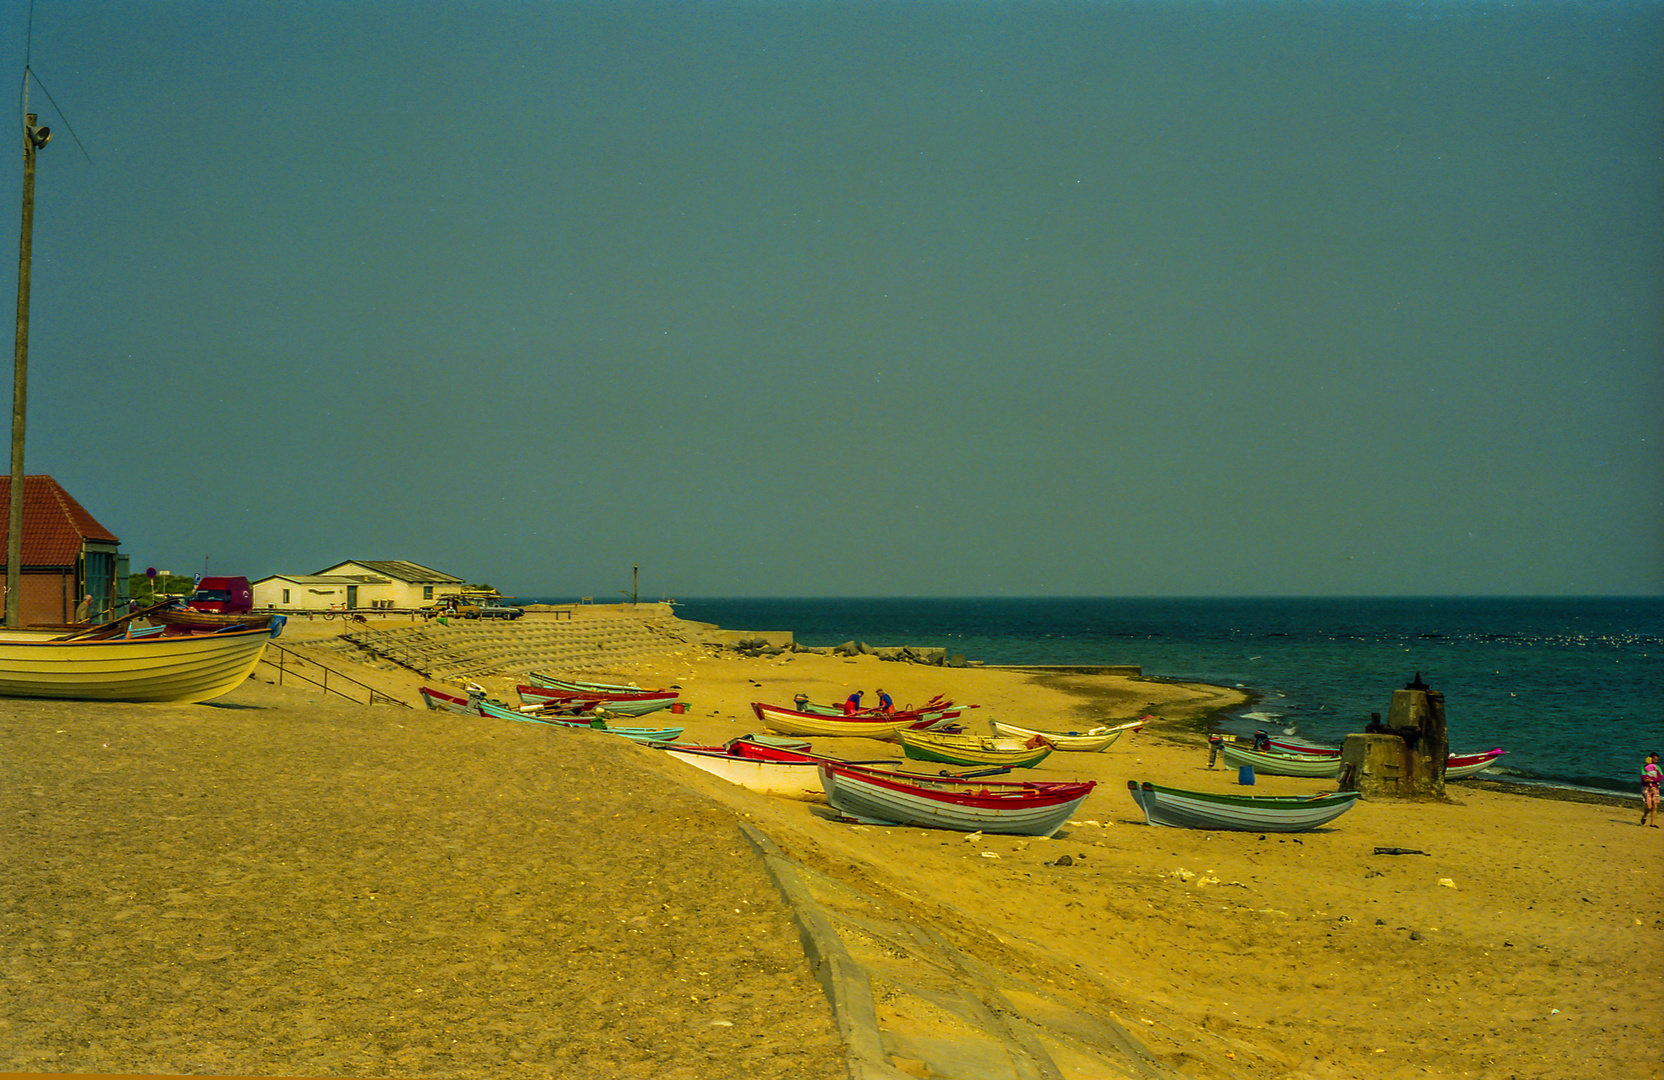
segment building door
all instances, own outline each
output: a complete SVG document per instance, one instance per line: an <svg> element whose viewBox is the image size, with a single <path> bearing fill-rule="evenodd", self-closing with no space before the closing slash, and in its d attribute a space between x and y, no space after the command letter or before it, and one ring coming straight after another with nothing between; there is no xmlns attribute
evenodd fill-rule
<svg viewBox="0 0 1664 1080"><path fill-rule="evenodd" d="M358 585L349 585L347 588L347 596L346 607L349 609L355 609L358 605Z"/></svg>

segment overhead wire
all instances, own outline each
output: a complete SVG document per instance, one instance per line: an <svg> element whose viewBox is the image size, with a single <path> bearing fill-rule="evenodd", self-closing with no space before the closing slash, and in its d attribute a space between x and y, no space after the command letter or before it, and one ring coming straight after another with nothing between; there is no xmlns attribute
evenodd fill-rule
<svg viewBox="0 0 1664 1080"><path fill-rule="evenodd" d="M26 117L28 112L28 89L31 80L40 87L70 136L76 143L89 164L93 164L93 160L68 120L67 116L38 75L32 71L32 32L34 9L34 0L29 1L25 49L25 59L22 82L20 89L20 117Z"/></svg>

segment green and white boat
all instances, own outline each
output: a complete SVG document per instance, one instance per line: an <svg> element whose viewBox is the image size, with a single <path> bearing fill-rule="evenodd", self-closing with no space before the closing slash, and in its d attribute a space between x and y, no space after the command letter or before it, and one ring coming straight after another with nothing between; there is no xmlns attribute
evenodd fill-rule
<svg viewBox="0 0 1664 1080"><path fill-rule="evenodd" d="M1246 765L1253 767L1257 774L1323 778L1339 778L1342 765L1340 757L1305 753L1282 753L1258 751L1223 740L1216 745L1228 764L1240 767Z"/></svg>
<svg viewBox="0 0 1664 1080"><path fill-rule="evenodd" d="M1355 790L1302 796L1252 796L1191 791L1155 785L1148 782L1128 781L1130 795L1144 812L1148 824L1173 827L1254 832L1298 832L1312 830L1328 823L1353 806L1361 794Z"/></svg>

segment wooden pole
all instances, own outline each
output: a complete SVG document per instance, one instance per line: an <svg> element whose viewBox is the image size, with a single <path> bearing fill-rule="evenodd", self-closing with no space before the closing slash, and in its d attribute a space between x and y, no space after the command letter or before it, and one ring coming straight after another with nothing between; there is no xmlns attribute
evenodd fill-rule
<svg viewBox="0 0 1664 1080"><path fill-rule="evenodd" d="M20 238L11 443L11 484L9 504L5 609L5 624L12 629L20 626L20 599L24 490L28 328L36 150L46 142L46 133L37 133L35 113L25 115L24 138L24 173Z"/></svg>

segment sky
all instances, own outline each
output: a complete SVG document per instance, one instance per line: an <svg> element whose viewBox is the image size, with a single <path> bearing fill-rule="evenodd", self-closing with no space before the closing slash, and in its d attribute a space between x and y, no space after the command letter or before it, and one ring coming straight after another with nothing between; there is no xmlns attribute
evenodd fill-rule
<svg viewBox="0 0 1664 1080"><path fill-rule="evenodd" d="M31 283L26 471L53 475L120 539L133 567L216 574L310 573L347 559L408 559L521 596L616 598L638 573L641 597L1660 595L1664 581L1664 2L836 2L243 2L7 0L0 8L2 59L54 138L38 155ZM21 206L22 150L0 174L0 208Z"/></svg>

